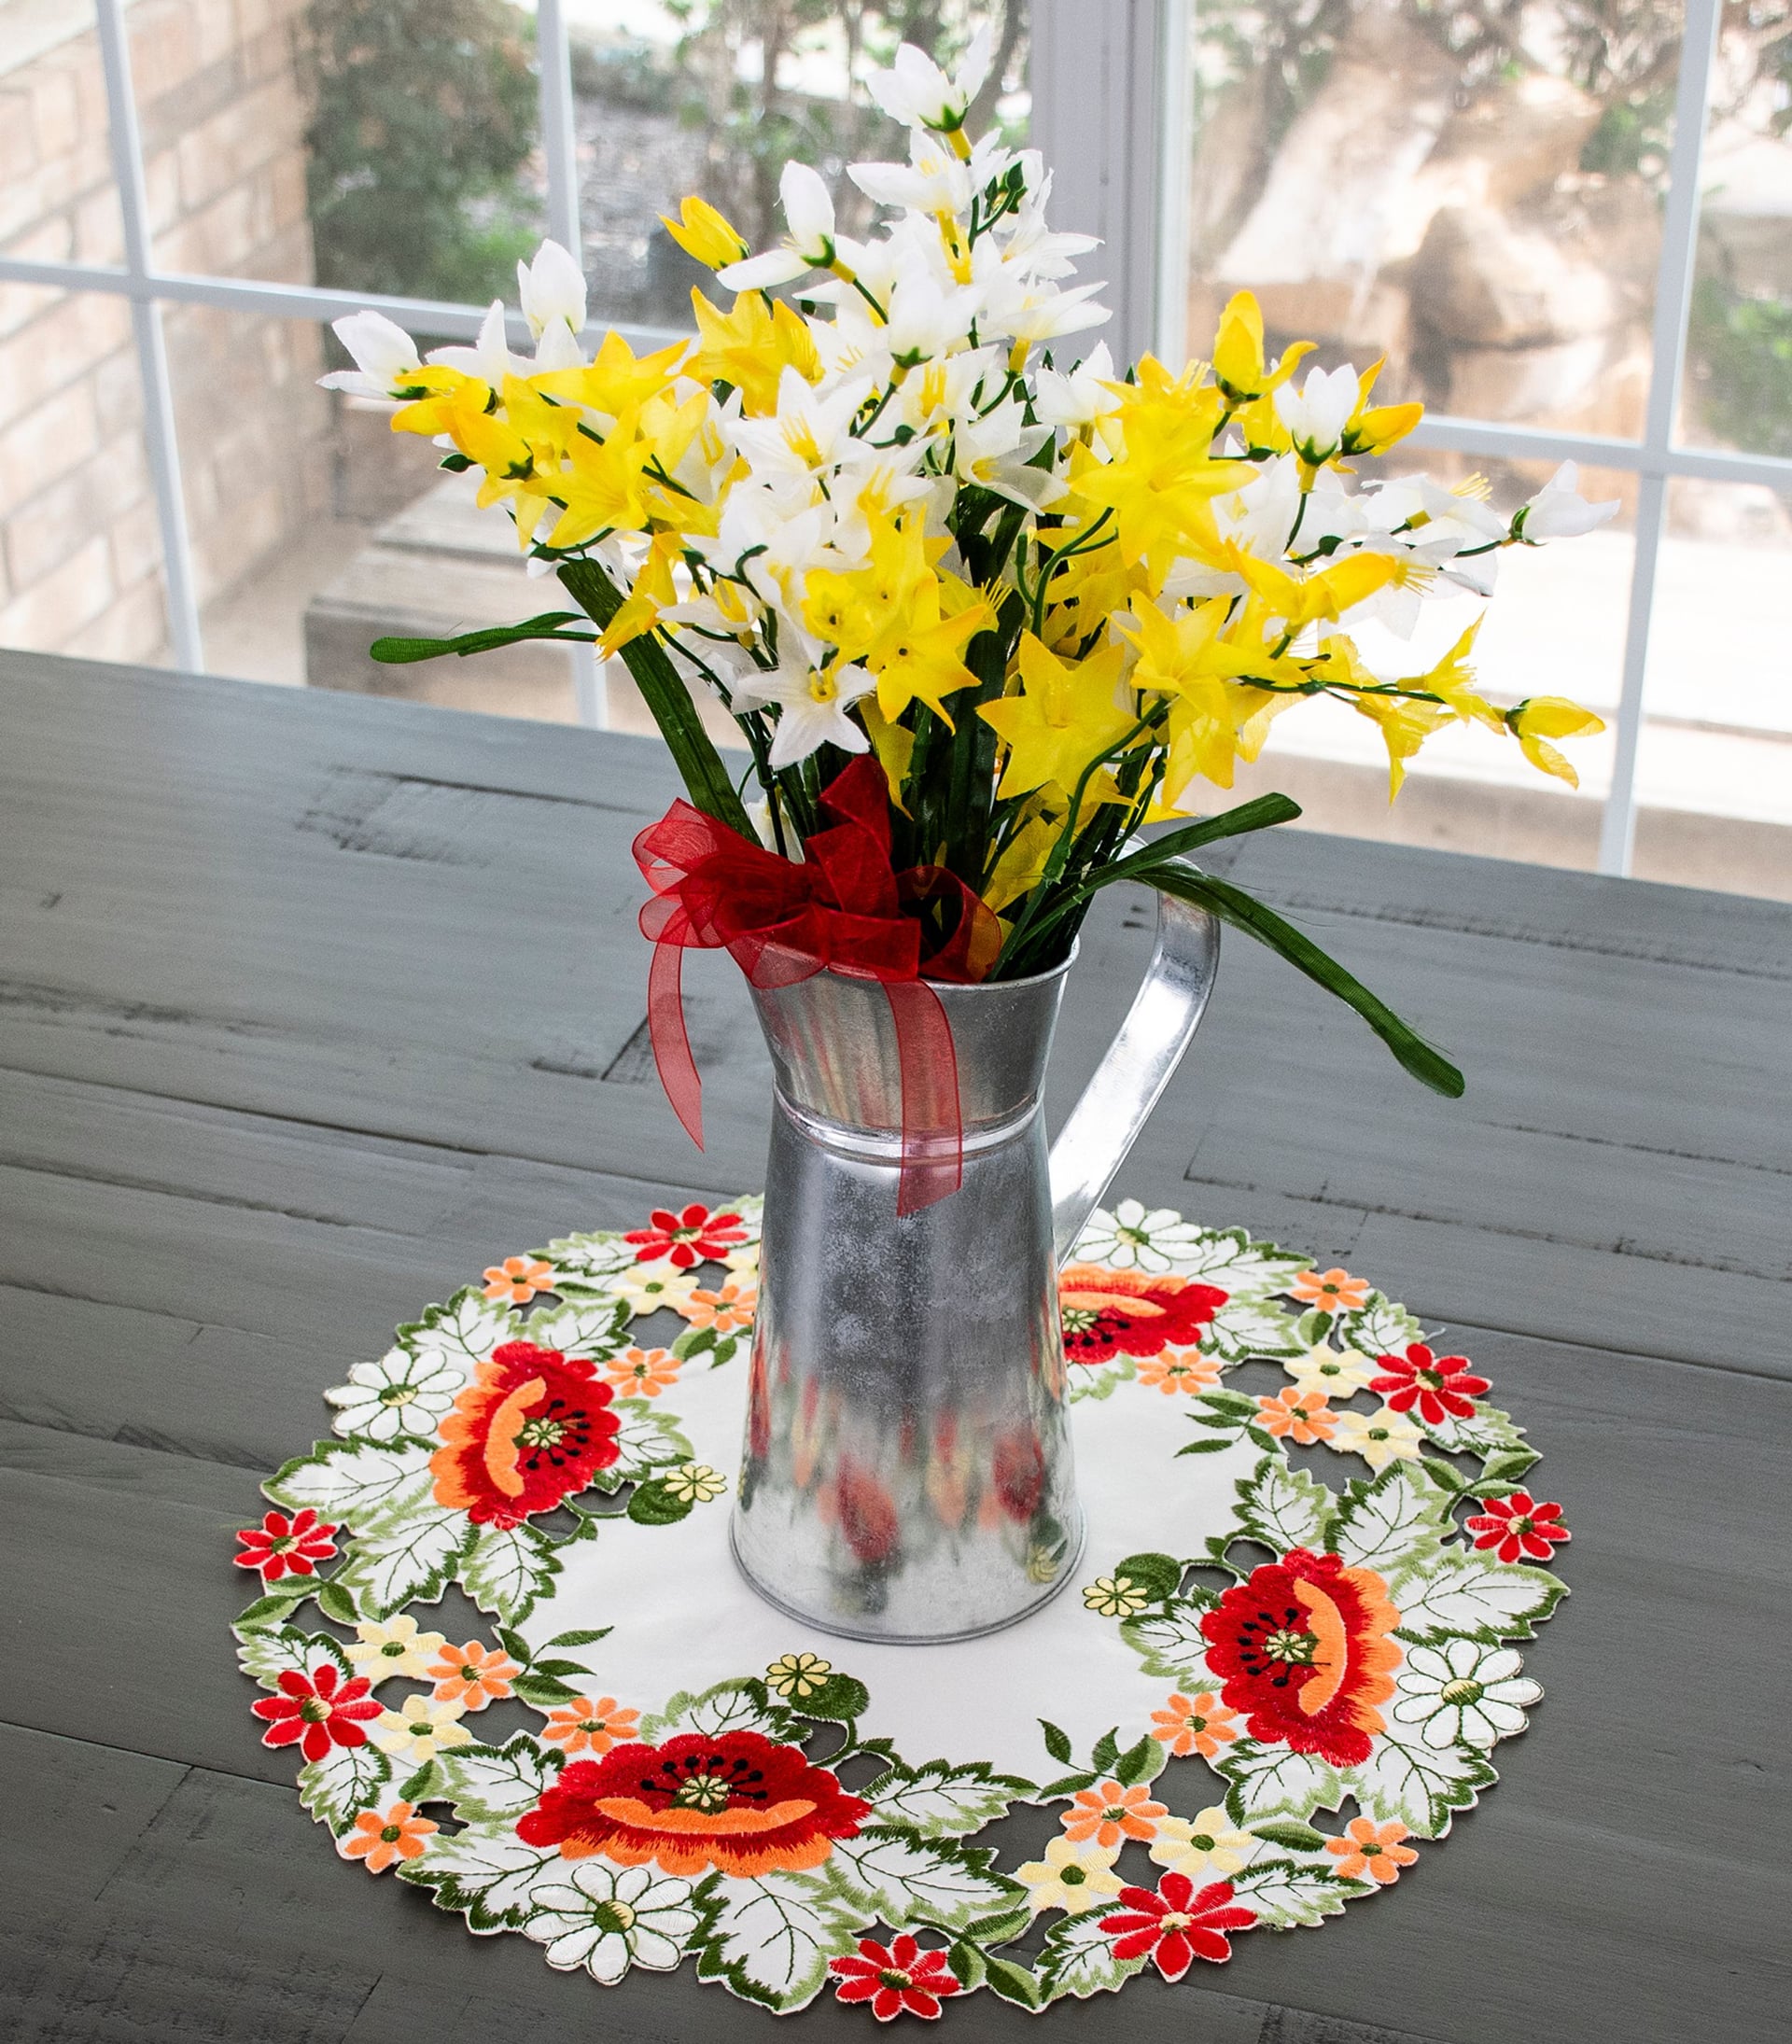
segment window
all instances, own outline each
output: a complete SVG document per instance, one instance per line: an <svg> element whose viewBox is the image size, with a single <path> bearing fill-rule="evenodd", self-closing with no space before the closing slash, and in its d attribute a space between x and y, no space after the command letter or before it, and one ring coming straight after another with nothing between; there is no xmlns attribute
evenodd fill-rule
<svg viewBox="0 0 1792 2044"><path fill-rule="evenodd" d="M801 155L857 204L843 166L889 145L861 80L906 35L948 59L987 21L1000 52L980 114L1049 151L1061 222L1102 234L1116 354L1201 341L1232 288L1253 287L1275 338L1311 335L1333 359L1387 357L1386 386L1426 398L1423 464L1526 495L1563 458L1581 462L1586 493L1621 500L1617 523L1570 548L1508 557L1481 651L1491 690L1575 693L1609 714L1612 736L1584 752L1586 797L1494 778L1485 749L1435 745L1390 819L1371 732L1290 719L1260 769L1327 826L1583 864L1784 893L1792 672L1772 621L1792 543L1792 3L1707 0L0 0L0 643L388 693L518 714L638 725L630 685L545 646L447 667L375 668L364 649L379 630L448 630L517 616L534 601L507 530L378 413L315 384L335 350L329 319L370 301L433 339L467 339L543 231L581 249L595 329L620 324L637 346L687 327L693 271L656 217L694 187L766 239L782 162Z"/></svg>

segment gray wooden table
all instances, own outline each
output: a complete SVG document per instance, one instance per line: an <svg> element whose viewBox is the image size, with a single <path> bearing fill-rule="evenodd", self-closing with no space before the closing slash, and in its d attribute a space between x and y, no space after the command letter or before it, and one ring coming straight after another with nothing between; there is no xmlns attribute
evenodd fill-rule
<svg viewBox="0 0 1792 2044"><path fill-rule="evenodd" d="M630 836L674 791L664 758L645 742L361 700L0 654L0 1483L5 1565L0 2036L12 2039L438 2044L444 2036L671 2040L868 2036L864 2012L821 2006L786 2026L709 1987L637 1975L608 1994L337 1861L291 1793L292 1760L258 1745L225 1629L244 1592L228 1533L257 1512L257 1478L324 1431L320 1390L483 1263L571 1227L628 1224L668 1193L748 1189L763 1171L767 1071L726 960L693 963L693 1034L709 1084L707 1155L677 1130L646 1057ZM1031 2018L983 1997L946 2020L974 2037L1200 2038L1203 2044L1754 2040L1787 2035L1786 1503L1792 1496L1792 909L1762 903L1287 833L1244 847L1233 865L1461 1058L1471 1091L1453 1106L1413 1087L1352 1019L1247 943L1232 940L1197 1049L1123 1174L1122 1189L1348 1264L1452 1332L1545 1451L1541 1490L1566 1504L1574 1596L1529 1655L1548 1694L1527 1738L1500 1749L1505 1781L1400 1887L1319 1931L1244 1939L1226 1971ZM1061 1113L1127 1000L1148 940L1143 897L1097 919L1072 986L1054 1087Z"/></svg>

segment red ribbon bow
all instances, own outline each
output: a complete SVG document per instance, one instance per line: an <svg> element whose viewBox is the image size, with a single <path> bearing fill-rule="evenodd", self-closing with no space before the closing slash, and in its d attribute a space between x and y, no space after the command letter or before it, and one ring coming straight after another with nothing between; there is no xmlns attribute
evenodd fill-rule
<svg viewBox="0 0 1792 2044"><path fill-rule="evenodd" d="M638 916L641 931L655 945L649 981L649 1023L656 1065L670 1104L701 1148L701 1085L682 1011L681 957L685 947L726 948L757 987L791 986L825 970L879 982L889 1002L899 1056L903 1114L903 1159L896 1211L911 1214L957 1190L961 1178L961 1125L954 1044L945 1009L927 979L961 984L982 980L994 961L1001 937L993 915L959 877L932 865L893 871L887 777L870 757L860 757L833 779L819 799L832 826L807 839L802 864L779 857L680 799L634 840L634 856L654 894ZM945 945L924 955L920 906L937 901L958 903L956 925Z"/></svg>

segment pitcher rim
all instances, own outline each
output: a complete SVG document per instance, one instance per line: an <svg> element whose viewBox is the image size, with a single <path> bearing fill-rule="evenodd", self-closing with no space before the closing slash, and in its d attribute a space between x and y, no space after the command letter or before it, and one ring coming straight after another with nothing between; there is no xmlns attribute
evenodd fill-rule
<svg viewBox="0 0 1792 2044"><path fill-rule="evenodd" d="M1074 940L1068 955L1058 965L1041 973L1015 979L970 981L937 981L919 974L916 983L927 986L939 997L997 992L1040 987L1064 975L1075 962L1080 952L1081 936ZM809 977L835 979L855 985L883 984L874 975L823 966Z"/></svg>

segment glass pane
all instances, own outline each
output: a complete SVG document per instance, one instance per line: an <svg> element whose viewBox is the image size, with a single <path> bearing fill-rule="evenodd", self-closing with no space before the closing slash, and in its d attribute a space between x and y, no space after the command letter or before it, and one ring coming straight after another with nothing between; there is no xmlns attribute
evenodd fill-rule
<svg viewBox="0 0 1792 2044"><path fill-rule="evenodd" d="M1397 801L1389 805L1386 749L1374 725L1331 700L1303 706L1278 720L1263 757L1239 785L1245 794L1279 788L1303 805L1305 827L1361 837L1590 870L1596 861L1600 804L1609 785L1614 739L1609 727L1619 697L1633 554L1634 476L1582 468L1578 487L1590 501L1618 500L1622 509L1610 524L1581 537L1500 553L1495 590L1471 659L1480 691L1502 707L1544 693L1568 696L1607 718L1607 733L1564 746L1581 778L1578 792L1531 767L1515 745L1476 726L1453 725L1433 735L1411 762ZM1444 653L1482 606L1466 594L1426 603L1410 639L1381 626L1345 620L1370 667L1388 679L1421 672ZM1552 465L1505 462L1426 451L1372 466L1389 476L1422 470L1449 486L1477 471L1488 480L1495 506L1512 511L1548 480Z"/></svg>
<svg viewBox="0 0 1792 2044"><path fill-rule="evenodd" d="M110 161L106 104L91 0L0 0L0 253L29 260L112 264L122 260L122 232Z"/></svg>
<svg viewBox="0 0 1792 2044"><path fill-rule="evenodd" d="M849 161L906 156L906 134L874 107L862 83L868 71L889 61L899 41L912 40L949 67L980 25L990 25L997 57L969 123L974 134L999 123L1013 139L1024 140L1027 124L1028 0L897 0L880 7L810 0L694 0L694 4L656 6L638 0L572 0L567 9L573 43L585 266L597 317L688 327L690 289L708 276L679 251L658 221L693 190L722 209L756 248L770 245L782 227L776 202L783 164L794 159L817 165L831 185L843 231L859 234L873 217L870 204L844 175Z"/></svg>
<svg viewBox="0 0 1792 2044"><path fill-rule="evenodd" d="M1659 247L1659 209L1684 7L1674 0L1633 7L1562 7L1548 0L1472 8L1412 0L1203 0L1193 11L1196 119L1191 173L1190 344L1202 347L1227 296L1242 287L1256 292L1273 340L1315 339L1333 359L1387 357L1382 390L1459 415L1635 438L1642 429L1650 362L1649 325Z"/></svg>
<svg viewBox="0 0 1792 2044"><path fill-rule="evenodd" d="M119 299L95 293L64 293L0 283L0 646L112 660L163 663L167 656L167 628L155 506L141 430L141 396L128 306Z"/></svg>
<svg viewBox="0 0 1792 2044"><path fill-rule="evenodd" d="M1659 557L1650 642L1645 721L1639 749L1636 872L1642 876L1792 899L1792 867L1786 826L1792 825L1792 662L1786 657L1784 590L1792 572L1792 498L1757 486L1677 481L1669 485L1669 524Z"/></svg>
<svg viewBox="0 0 1792 2044"><path fill-rule="evenodd" d="M1753 10L1728 23L1720 41L1703 162L1698 262L1679 431L1686 441L1792 457L1792 24L1781 11Z"/></svg>
<svg viewBox="0 0 1792 2044"><path fill-rule="evenodd" d="M502 0L312 0L269 7L203 6L133 8L129 18L157 263L167 269L472 302L514 291L514 262L540 238L543 212L533 15Z"/></svg>

